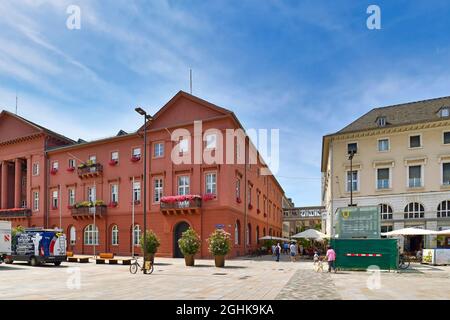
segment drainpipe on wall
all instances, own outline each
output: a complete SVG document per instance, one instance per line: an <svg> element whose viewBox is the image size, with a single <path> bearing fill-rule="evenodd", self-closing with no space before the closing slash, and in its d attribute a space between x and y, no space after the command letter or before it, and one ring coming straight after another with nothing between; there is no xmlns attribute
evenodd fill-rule
<svg viewBox="0 0 450 320"><path fill-rule="evenodd" d="M45 138L44 151L44 167L45 165L44 172L45 172L44 177L44 218L44 228L48 228L49 224L49 202L50 200L48 194L49 196L50 179L49 174L50 176L49 170L50 166L49 161L47 149L48 147L48 137Z"/></svg>
<svg viewBox="0 0 450 320"><path fill-rule="evenodd" d="M248 226L247 217L247 205L248 207L247 200L247 191L248 187L247 174L247 135L245 135L244 146L244 255L246 254L247 250L247 230Z"/></svg>

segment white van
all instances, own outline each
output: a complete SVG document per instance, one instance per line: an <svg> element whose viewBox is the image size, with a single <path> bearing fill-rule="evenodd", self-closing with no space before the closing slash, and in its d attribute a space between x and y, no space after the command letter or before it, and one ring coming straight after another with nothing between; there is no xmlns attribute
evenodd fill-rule
<svg viewBox="0 0 450 320"><path fill-rule="evenodd" d="M11 256L11 243L12 239L11 232L11 222L5 221L0 221L0 263L2 263L6 258Z"/></svg>

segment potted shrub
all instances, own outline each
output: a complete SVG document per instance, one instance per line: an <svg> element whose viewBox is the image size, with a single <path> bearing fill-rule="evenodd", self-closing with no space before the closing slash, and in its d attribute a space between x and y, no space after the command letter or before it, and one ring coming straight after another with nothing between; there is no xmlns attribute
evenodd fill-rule
<svg viewBox="0 0 450 320"><path fill-rule="evenodd" d="M116 166L118 164L118 160L112 159L109 161L109 165L112 166Z"/></svg>
<svg viewBox="0 0 450 320"><path fill-rule="evenodd" d="M75 171L75 167L68 167L67 170L67 172L74 172Z"/></svg>
<svg viewBox="0 0 450 320"><path fill-rule="evenodd" d="M146 261L151 261L153 265L154 260L154 256L157 251L157 250L160 245L160 240L152 230L147 230L146 235L146 242L144 245L144 232L141 236L140 241L141 249L145 258Z"/></svg>
<svg viewBox="0 0 450 320"><path fill-rule="evenodd" d="M231 249L230 234L226 232L222 229L216 229L210 236L207 240L208 242L208 246L209 252L213 255L215 259L215 263L216 267L224 267L225 260L225 256L229 253Z"/></svg>
<svg viewBox="0 0 450 320"><path fill-rule="evenodd" d="M199 235L195 231L194 229L190 228L187 231L183 232L182 237L178 240L178 244L181 251L184 256L186 266L194 266L195 261L194 256L200 248L201 242Z"/></svg>

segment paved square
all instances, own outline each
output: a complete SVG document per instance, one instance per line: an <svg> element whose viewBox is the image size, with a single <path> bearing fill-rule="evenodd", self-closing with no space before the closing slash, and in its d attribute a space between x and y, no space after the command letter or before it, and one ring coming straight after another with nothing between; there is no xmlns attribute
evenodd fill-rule
<svg viewBox="0 0 450 320"><path fill-rule="evenodd" d="M357 272L343 271L336 274L314 273L311 261L290 262L286 256L278 264L270 256L261 258L226 260L226 268L215 268L213 260L196 260L196 267L185 267L183 259L156 258L155 271L150 275L137 274L133 275L129 273L129 267L120 265L97 265L92 262L88 264L64 263L61 267L47 266L33 268L25 264L0 265L2 299L181 299L238 299L249 300L272 299L450 299L450 267L436 267L421 265L415 265L413 270L404 273L384 272L379 273L379 288L372 282L374 275L366 272ZM76 279L80 280L78 289ZM372 288L368 288L368 280Z"/></svg>

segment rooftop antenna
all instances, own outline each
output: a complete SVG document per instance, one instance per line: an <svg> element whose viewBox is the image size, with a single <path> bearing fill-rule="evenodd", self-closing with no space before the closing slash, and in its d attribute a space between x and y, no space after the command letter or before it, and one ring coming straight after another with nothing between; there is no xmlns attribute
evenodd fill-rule
<svg viewBox="0 0 450 320"><path fill-rule="evenodd" d="M16 116L18 112L18 95L16 90L16 99L15 112Z"/></svg>
<svg viewBox="0 0 450 320"><path fill-rule="evenodd" d="M190 93L192 96L192 69L190 69Z"/></svg>

